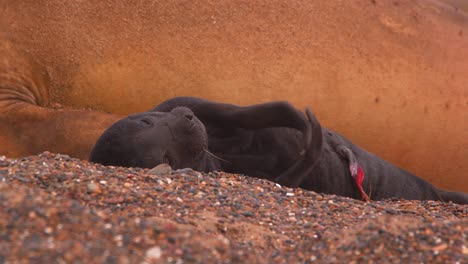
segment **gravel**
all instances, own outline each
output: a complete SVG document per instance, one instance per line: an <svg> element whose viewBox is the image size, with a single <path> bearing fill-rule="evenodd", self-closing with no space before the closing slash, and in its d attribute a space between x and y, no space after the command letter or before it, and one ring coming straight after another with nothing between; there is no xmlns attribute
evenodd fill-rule
<svg viewBox="0 0 468 264"><path fill-rule="evenodd" d="M45 152L39 155L18 159L0 158L0 262L83 263L334 263L468 263L468 205L430 201L411 201L395 199L365 203L357 200L331 195L326 195L300 189L291 189L265 180L221 172L201 173L190 170L163 170L165 176L146 169L105 166L71 158L65 155Z"/></svg>

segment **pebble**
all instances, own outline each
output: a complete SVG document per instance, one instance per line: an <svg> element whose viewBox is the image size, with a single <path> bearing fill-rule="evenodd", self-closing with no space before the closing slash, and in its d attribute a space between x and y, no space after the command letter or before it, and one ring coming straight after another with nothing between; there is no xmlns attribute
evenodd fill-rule
<svg viewBox="0 0 468 264"><path fill-rule="evenodd" d="M94 193L99 192L100 189L98 185L93 182L91 182L87 184L87 189L89 193Z"/></svg>
<svg viewBox="0 0 468 264"><path fill-rule="evenodd" d="M6 161L8 166L0 168L1 175L6 182L0 182L0 231L2 229L0 259L10 263L24 262L72 262L77 259L91 263L305 263L313 262L328 263L463 263L468 253L466 241L468 205L428 201L408 201L396 199L364 203L358 200L285 187L278 188L276 184L265 180L221 172L207 174L189 170L176 170L162 177L153 177L145 169L103 166L73 159L68 160L52 153L44 153L38 156Z"/></svg>
<svg viewBox="0 0 468 264"><path fill-rule="evenodd" d="M171 175L172 171L171 165L163 163L158 165L147 172L149 174L160 176Z"/></svg>
<svg viewBox="0 0 468 264"><path fill-rule="evenodd" d="M44 233L49 234L51 234L53 231L54 230L50 227L46 227L44 230Z"/></svg>
<svg viewBox="0 0 468 264"><path fill-rule="evenodd" d="M198 176L197 177L202 175L201 173L194 170L190 168L185 168L181 169L178 169L172 172L172 174L185 174L194 176Z"/></svg>

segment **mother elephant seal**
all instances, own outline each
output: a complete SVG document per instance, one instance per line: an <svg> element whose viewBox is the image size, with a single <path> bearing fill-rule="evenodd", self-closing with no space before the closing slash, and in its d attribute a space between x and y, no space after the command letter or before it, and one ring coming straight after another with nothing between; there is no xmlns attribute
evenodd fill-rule
<svg viewBox="0 0 468 264"><path fill-rule="evenodd" d="M85 158L89 152L95 139L101 134L103 130L122 116L92 111L72 109L68 107L62 107L53 110L54 106L49 99L49 90L50 80L44 66L36 62L28 53L17 48L10 42L0 40L0 151L0 155L16 156L34 154L47 150Z"/></svg>
<svg viewBox="0 0 468 264"><path fill-rule="evenodd" d="M164 102L152 111L131 115L117 122L103 133L95 145L90 156L90 161L110 165L151 168L162 163L167 163L177 169L189 167L206 172L220 170L273 180L284 185L367 200L373 199L378 200L394 197L407 199L452 201L457 203L468 204L468 194L443 191L438 189L426 181L358 147L339 134L321 126L310 110L306 110L307 118L287 102L274 102L244 107L214 102L192 97L179 97Z"/></svg>

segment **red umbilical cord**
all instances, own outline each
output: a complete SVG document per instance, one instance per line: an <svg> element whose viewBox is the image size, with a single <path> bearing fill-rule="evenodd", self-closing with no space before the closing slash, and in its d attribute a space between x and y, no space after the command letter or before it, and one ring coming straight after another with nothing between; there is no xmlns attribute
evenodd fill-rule
<svg viewBox="0 0 468 264"><path fill-rule="evenodd" d="M363 169L356 163L350 163L349 167L351 174L358 189L362 198L362 200L367 202L371 200L370 199L363 189L362 184L365 176L364 173Z"/></svg>

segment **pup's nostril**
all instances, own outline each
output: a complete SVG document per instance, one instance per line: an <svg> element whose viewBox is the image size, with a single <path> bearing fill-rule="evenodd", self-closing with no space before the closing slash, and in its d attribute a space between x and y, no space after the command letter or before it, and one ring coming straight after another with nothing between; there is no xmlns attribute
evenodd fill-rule
<svg viewBox="0 0 468 264"><path fill-rule="evenodd" d="M148 118L144 118L140 120L140 122L146 125L152 125L152 123Z"/></svg>
<svg viewBox="0 0 468 264"><path fill-rule="evenodd" d="M177 107L171 110L171 112L175 115L179 117L182 117L188 119L186 120L191 120L193 119L195 115L194 114L189 108L185 107Z"/></svg>
<svg viewBox="0 0 468 264"><path fill-rule="evenodd" d="M193 118L193 114L191 113L185 113L184 116L186 118L189 120L192 120Z"/></svg>

